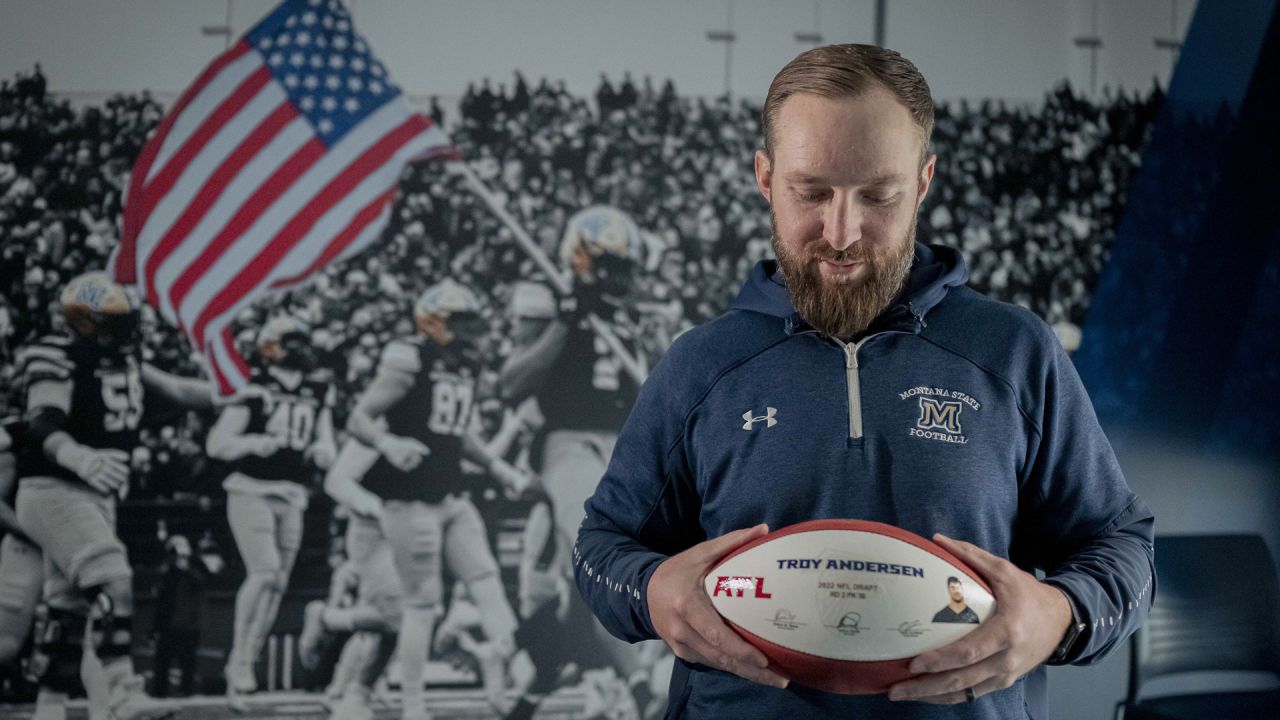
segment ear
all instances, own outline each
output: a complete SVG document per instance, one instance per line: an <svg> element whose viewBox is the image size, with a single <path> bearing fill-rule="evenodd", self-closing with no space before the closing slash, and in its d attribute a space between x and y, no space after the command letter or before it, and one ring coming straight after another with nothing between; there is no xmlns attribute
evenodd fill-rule
<svg viewBox="0 0 1280 720"><path fill-rule="evenodd" d="M771 204L771 184L772 172L771 163L768 157L763 150L757 150L755 155L754 168L758 188L763 197Z"/></svg>
<svg viewBox="0 0 1280 720"><path fill-rule="evenodd" d="M929 156L926 162L922 168L918 180L917 211L918 211L926 196L930 188L936 165L937 155L935 154Z"/></svg>

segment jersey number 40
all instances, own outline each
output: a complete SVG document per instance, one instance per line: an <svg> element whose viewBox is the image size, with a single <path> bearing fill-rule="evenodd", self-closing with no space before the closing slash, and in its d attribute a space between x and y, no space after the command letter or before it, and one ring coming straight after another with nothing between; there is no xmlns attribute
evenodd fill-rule
<svg viewBox="0 0 1280 720"><path fill-rule="evenodd" d="M287 447L293 450L304 450L310 444L316 421L316 408L308 404L282 402L277 405L265 427L267 433L282 440Z"/></svg>

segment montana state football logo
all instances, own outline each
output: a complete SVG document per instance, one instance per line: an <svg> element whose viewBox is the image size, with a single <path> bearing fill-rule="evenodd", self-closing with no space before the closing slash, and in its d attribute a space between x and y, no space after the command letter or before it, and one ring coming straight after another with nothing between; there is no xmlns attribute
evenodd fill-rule
<svg viewBox="0 0 1280 720"><path fill-rule="evenodd" d="M973 414L981 410L981 403L965 393L941 388L917 387L900 393L900 399L905 400L913 398L917 401L918 413L914 427L908 428L909 436L960 445L967 444L968 438L964 435L963 424L966 420L965 411L967 407Z"/></svg>

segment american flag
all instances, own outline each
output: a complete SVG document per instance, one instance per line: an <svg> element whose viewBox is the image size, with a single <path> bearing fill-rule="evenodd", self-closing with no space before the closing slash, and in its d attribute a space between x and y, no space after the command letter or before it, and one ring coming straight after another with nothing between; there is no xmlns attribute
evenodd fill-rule
<svg viewBox="0 0 1280 720"><path fill-rule="evenodd" d="M375 240L386 221L402 168L411 160L454 153L442 131L412 109L353 25L340 0L287 0L207 67L176 103L144 147L133 170L123 220L122 242L110 266L117 281L132 285L201 351L222 395L246 385L250 370L234 345L231 322L240 311L271 293L299 284L324 266L355 254Z"/></svg>

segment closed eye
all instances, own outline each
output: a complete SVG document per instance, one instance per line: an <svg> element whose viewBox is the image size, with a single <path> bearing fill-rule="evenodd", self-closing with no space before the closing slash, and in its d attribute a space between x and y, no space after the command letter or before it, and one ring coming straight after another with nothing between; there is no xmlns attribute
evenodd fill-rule
<svg viewBox="0 0 1280 720"><path fill-rule="evenodd" d="M798 199L805 202L819 202L827 198L829 194L826 190L815 190L811 191L807 190L796 190L795 192Z"/></svg>
<svg viewBox="0 0 1280 720"><path fill-rule="evenodd" d="M863 197L870 205L883 207L892 205L897 202L901 195L900 193L886 196L882 196L868 195Z"/></svg>

